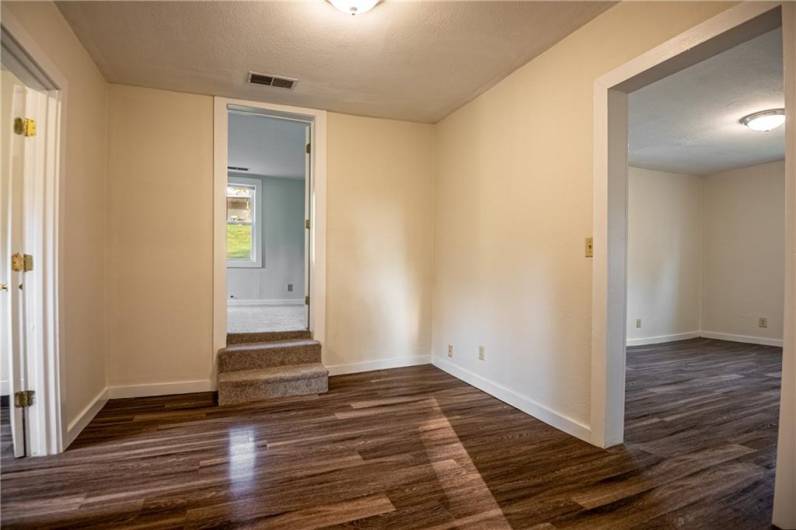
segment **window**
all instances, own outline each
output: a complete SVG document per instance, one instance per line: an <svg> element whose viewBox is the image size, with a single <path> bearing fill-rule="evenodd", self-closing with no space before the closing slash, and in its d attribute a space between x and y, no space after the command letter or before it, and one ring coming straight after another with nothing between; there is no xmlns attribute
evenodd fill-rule
<svg viewBox="0 0 796 530"><path fill-rule="evenodd" d="M230 177L228 182L226 195L227 229L226 246L228 267L260 267L262 262L262 245L258 238L261 238L259 203L261 186L259 181L254 179L235 177Z"/></svg>

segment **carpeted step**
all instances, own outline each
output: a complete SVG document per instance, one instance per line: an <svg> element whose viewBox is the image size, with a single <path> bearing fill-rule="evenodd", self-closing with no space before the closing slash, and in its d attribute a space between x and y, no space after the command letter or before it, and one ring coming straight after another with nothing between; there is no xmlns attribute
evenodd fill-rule
<svg viewBox="0 0 796 530"><path fill-rule="evenodd" d="M247 370L289 365L294 365L321 362L321 346L319 342L311 339L293 339L279 341L255 343L243 343L230 345L218 352L218 372L223 373L240 370Z"/></svg>
<svg viewBox="0 0 796 530"><path fill-rule="evenodd" d="M282 331L266 332L244 333L231 333L227 334L227 346L231 345L247 343L255 343L303 339L311 339L312 337L310 330L296 330L294 331Z"/></svg>
<svg viewBox="0 0 796 530"><path fill-rule="evenodd" d="M219 373L218 378L218 387L219 405L232 405L251 402L280 397L322 393L328 392L328 370L320 363L287 365L247 370L241 370Z"/></svg>

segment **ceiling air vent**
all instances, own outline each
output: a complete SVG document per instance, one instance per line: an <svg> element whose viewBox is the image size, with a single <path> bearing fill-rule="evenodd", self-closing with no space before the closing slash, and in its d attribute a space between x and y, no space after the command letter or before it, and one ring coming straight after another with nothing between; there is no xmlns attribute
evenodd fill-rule
<svg viewBox="0 0 796 530"><path fill-rule="evenodd" d="M249 72L248 81L250 84L254 84L287 89L293 89L298 80L296 79L265 74L261 74L253 72Z"/></svg>

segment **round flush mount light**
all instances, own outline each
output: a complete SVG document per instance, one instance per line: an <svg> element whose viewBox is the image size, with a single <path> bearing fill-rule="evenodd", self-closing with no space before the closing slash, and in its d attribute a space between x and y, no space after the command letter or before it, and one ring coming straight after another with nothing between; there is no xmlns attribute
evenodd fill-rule
<svg viewBox="0 0 796 530"><path fill-rule="evenodd" d="M784 124L785 120L785 110L781 108L766 110L754 113L741 118L740 123L755 131L767 132L777 128Z"/></svg>
<svg viewBox="0 0 796 530"><path fill-rule="evenodd" d="M352 15L360 15L370 10L378 4L382 0L328 0L331 5L342 12Z"/></svg>

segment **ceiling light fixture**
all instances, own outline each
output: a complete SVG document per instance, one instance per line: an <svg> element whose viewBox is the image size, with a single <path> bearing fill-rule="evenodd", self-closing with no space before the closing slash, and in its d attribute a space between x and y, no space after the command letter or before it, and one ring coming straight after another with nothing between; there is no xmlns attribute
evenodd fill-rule
<svg viewBox="0 0 796 530"><path fill-rule="evenodd" d="M754 113L741 118L740 123L755 131L767 132L777 128L784 124L785 120L785 112L783 108L766 110Z"/></svg>
<svg viewBox="0 0 796 530"><path fill-rule="evenodd" d="M382 0L328 0L330 4L342 12L352 15L360 15L370 10L378 4Z"/></svg>

